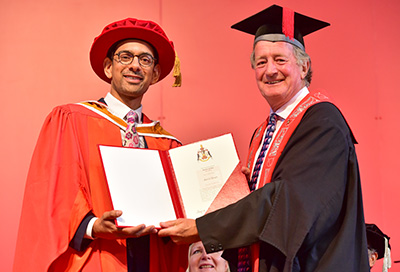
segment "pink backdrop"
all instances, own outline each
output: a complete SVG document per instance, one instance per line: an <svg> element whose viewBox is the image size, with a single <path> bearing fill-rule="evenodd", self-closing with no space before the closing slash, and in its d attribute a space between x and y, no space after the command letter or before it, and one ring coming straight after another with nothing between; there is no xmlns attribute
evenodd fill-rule
<svg viewBox="0 0 400 272"><path fill-rule="evenodd" d="M363 186L366 221L376 223L390 236L394 260L400 260L399 213L398 214L400 184L396 173L400 166L398 158L399 144L396 140L400 132L397 110L400 97L396 83L400 58L399 50L400 2L396 0L335 0L282 1L205 0L201 1L183 0L112 1L100 0L39 0L35 1L23 0L9 1L1 0L0 17L1 56L0 81L2 86L0 120L3 131L0 135L0 171L1 176L0 203L3 220L0 231L3 235L0 248L1 271L11 271L25 182L31 156L38 134L45 117L53 107L59 104L99 98L108 91L109 86L96 77L89 65L88 52L94 37L110 22L128 17L154 20L160 23L174 43L181 61L184 85L180 88L172 88L172 75L151 88L144 101L144 111L154 119L159 119L167 129L186 143L230 132L234 135L241 159L245 160L252 130L267 116L268 106L258 92L249 62L252 37L230 29L232 24L274 3L289 7L297 11L330 22L330 27L306 38L307 51L311 55L315 72L311 89L324 88L333 96L345 115L360 143L357 148ZM396 264L390 271L400 271L400 264Z"/></svg>

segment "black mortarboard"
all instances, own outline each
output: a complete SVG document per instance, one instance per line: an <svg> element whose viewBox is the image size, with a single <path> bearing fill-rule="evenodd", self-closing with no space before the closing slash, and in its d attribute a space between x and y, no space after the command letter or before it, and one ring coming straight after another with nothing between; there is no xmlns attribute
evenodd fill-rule
<svg viewBox="0 0 400 272"><path fill-rule="evenodd" d="M311 33L330 25L330 24L298 13L286 8L277 5L273 5L260 12L231 26L233 28L250 34L255 36L254 44L260 40L275 41L284 41L295 45L304 50L305 49L303 37Z"/></svg>
<svg viewBox="0 0 400 272"><path fill-rule="evenodd" d="M390 238L385 234L374 224L366 224L368 247L377 251L378 255L378 259L383 258L385 253L385 238L389 241ZM388 242L388 246L390 249L390 245L389 242Z"/></svg>

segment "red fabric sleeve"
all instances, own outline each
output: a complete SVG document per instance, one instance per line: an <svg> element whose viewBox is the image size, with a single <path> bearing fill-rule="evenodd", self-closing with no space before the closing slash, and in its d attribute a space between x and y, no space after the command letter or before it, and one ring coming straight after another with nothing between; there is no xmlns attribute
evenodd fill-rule
<svg viewBox="0 0 400 272"><path fill-rule="evenodd" d="M29 267L30 271L46 271L50 264L60 255L67 250L69 242L83 218L90 209L90 203L88 203L87 184L87 178L83 170L83 164L78 142L74 129L74 125L71 119L71 113L62 107L58 107L48 116L41 131L34 153L27 179L16 249L14 271L25 271Z"/></svg>

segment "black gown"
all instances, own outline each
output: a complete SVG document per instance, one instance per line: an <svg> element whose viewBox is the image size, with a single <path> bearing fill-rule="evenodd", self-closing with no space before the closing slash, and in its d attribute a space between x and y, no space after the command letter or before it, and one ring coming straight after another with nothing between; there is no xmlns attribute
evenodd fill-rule
<svg viewBox="0 0 400 272"><path fill-rule="evenodd" d="M198 218L196 222L199 233L207 252L225 250L223 256L228 260L233 271L235 270L237 248L260 242L260 271L335 271L346 272L369 271L367 247L360 179L356 154L354 145L355 139L343 116L333 104L325 102L310 107L291 136L278 160L270 182L238 202L225 208Z"/></svg>

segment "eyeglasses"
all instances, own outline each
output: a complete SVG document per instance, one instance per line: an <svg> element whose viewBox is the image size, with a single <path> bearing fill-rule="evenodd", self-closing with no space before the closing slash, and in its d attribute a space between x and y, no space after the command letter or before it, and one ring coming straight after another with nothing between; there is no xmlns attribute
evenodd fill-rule
<svg viewBox="0 0 400 272"><path fill-rule="evenodd" d="M123 51L120 52L113 55L116 56L118 56L118 62L119 62L124 65L130 65L133 61L135 57L138 57L138 61L141 67L148 67L152 65L156 60L154 57L147 53L143 53L139 55L135 55L129 52Z"/></svg>

